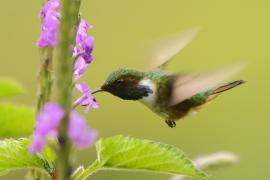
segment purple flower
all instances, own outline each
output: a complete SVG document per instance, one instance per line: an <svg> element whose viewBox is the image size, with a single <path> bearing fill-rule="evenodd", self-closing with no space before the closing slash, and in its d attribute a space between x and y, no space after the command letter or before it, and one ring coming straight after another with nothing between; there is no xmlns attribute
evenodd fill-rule
<svg viewBox="0 0 270 180"><path fill-rule="evenodd" d="M91 107L96 108L100 107L99 106L94 97L93 97L91 92L90 91L90 90L86 84L86 83L83 82L81 83L76 84L76 88L82 93L83 93L83 96L82 96L74 102L74 104L78 104L82 106L86 106L86 112L88 112L90 108Z"/></svg>
<svg viewBox="0 0 270 180"><path fill-rule="evenodd" d="M60 21L59 22L60 14L60 9L61 7L60 0L49 0L44 6L39 14L42 20L41 31L41 33L39 39L36 44L39 48L44 48L48 46L51 47L56 47L58 43L58 32Z"/></svg>
<svg viewBox="0 0 270 180"><path fill-rule="evenodd" d="M73 57L77 59L76 60L74 66L74 79L75 81L79 80L81 76L82 76L93 59L92 53L94 45L94 38L90 36L88 36L88 30L92 28L92 26L88 24L85 20L81 20L79 25L78 28L76 38L76 45L73 50ZM79 83L75 85L77 89L84 94L84 95L74 102L74 104L77 104L82 106L86 106L86 112L88 112L91 106L95 108L99 107L95 99L92 95L89 89L85 83Z"/></svg>
<svg viewBox="0 0 270 180"><path fill-rule="evenodd" d="M54 103L50 102L44 106L44 107L41 112L37 115L37 119L36 126L34 132L33 140L31 144L29 149L31 153L40 152L43 148L46 142L46 137L51 136L56 137L57 133L58 127L64 115L64 110L58 105Z"/></svg>
<svg viewBox="0 0 270 180"><path fill-rule="evenodd" d="M41 112L37 116L37 120L36 125L33 136L33 139L29 147L29 151L31 154L41 152L45 145L49 136L55 138L57 137L58 131L59 126L64 116L64 112L63 108L56 104L49 101L44 107ZM82 116L75 112L71 112L69 124L68 129L68 135L69 137L77 148L83 148L88 146L92 144L95 140L97 136L97 132L89 128L88 127L86 122Z"/></svg>
<svg viewBox="0 0 270 180"><path fill-rule="evenodd" d="M69 137L73 142L76 147L80 149L83 148L84 148L92 144L93 144L97 137L97 131L89 128L84 118L77 113L76 112L72 112L70 115L70 120L68 129L68 133Z"/></svg>
<svg viewBox="0 0 270 180"><path fill-rule="evenodd" d="M92 62L93 58L92 53L94 45L94 38L90 36L88 36L88 30L92 28L92 26L88 24L85 20L81 20L81 21L78 28L76 38L76 46L73 50L73 57L75 57L77 58L75 63L74 70L74 78L76 82L83 74L90 63Z"/></svg>

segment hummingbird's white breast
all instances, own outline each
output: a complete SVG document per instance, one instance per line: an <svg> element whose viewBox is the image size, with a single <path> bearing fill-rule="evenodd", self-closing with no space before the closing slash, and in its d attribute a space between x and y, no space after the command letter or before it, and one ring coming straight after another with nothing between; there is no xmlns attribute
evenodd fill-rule
<svg viewBox="0 0 270 180"><path fill-rule="evenodd" d="M153 91L153 93L149 93L148 96L144 96L141 100L141 102L142 102L148 106L152 106L156 101L156 89L157 89L156 85L152 80L148 79L144 79L140 81L139 84L140 85L145 86L149 88Z"/></svg>

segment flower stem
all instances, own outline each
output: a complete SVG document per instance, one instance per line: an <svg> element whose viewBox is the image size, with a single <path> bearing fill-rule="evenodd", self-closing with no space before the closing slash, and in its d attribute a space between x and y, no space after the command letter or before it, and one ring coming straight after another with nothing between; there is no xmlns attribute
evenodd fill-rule
<svg viewBox="0 0 270 180"><path fill-rule="evenodd" d="M37 113L43 108L44 104L50 100L51 96L52 82L53 82L52 75L53 69L52 71L53 49L49 47L45 47L47 48L42 48L40 51L40 68L38 76L39 86L39 93L37 102L36 113ZM37 170L33 169L29 174L33 179L38 180L43 179L43 177L41 173Z"/></svg>
<svg viewBox="0 0 270 180"><path fill-rule="evenodd" d="M49 101L50 100L52 84L52 67L53 49L48 47L47 48L41 49L40 61L41 65L39 75L39 82L40 86L39 88L40 90L38 98L37 107L37 112L39 112L41 110L45 103Z"/></svg>
<svg viewBox="0 0 270 180"><path fill-rule="evenodd" d="M58 139L60 145L57 151L57 159L56 163L57 167L56 169L57 179L62 180L67 180L71 178L72 168L70 164L70 159L71 143L67 136L67 132L69 120L69 114L72 108L72 91L73 87L72 83L73 77L73 61L72 54L71 50L75 43L76 29L79 23L78 15L81 2L80 0L62 0L62 15L60 29L60 34L59 51L57 67L56 72L56 80L57 100L59 104L63 107L65 111L65 115L63 119L59 128L59 132Z"/></svg>
<svg viewBox="0 0 270 180"><path fill-rule="evenodd" d="M41 172L36 169L33 169L29 171L26 177L28 177L25 179L30 180L43 180L43 177Z"/></svg>
<svg viewBox="0 0 270 180"><path fill-rule="evenodd" d="M91 175L99 168L100 168L98 161L97 160L87 168L84 172L79 175L74 177L73 179L76 180L83 180L87 178L87 177Z"/></svg>

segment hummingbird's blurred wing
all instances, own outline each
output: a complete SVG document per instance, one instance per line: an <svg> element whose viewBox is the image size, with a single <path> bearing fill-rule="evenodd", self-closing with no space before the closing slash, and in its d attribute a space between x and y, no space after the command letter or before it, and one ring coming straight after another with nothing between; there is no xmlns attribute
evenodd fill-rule
<svg viewBox="0 0 270 180"><path fill-rule="evenodd" d="M179 33L168 37L166 38L159 39L151 43L150 48L149 48L146 56L147 60L150 64L148 65L150 69L160 68L164 68L168 61L170 60L177 54L185 47L190 43L199 30L199 28L193 28L183 32Z"/></svg>
<svg viewBox="0 0 270 180"><path fill-rule="evenodd" d="M170 101L170 105L174 105L187 99L198 93L206 91L218 85L223 81L227 79L241 70L244 66L244 64L239 64L237 65L231 66L217 71L209 72L211 73L199 74L195 74L179 75L179 76L175 78L174 82L173 87L172 97Z"/></svg>

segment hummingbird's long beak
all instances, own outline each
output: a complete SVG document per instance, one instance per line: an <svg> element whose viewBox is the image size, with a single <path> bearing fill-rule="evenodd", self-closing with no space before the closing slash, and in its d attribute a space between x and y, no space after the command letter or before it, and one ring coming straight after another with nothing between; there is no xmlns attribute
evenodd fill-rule
<svg viewBox="0 0 270 180"><path fill-rule="evenodd" d="M91 93L93 94L103 91L105 91L100 87L98 88Z"/></svg>

